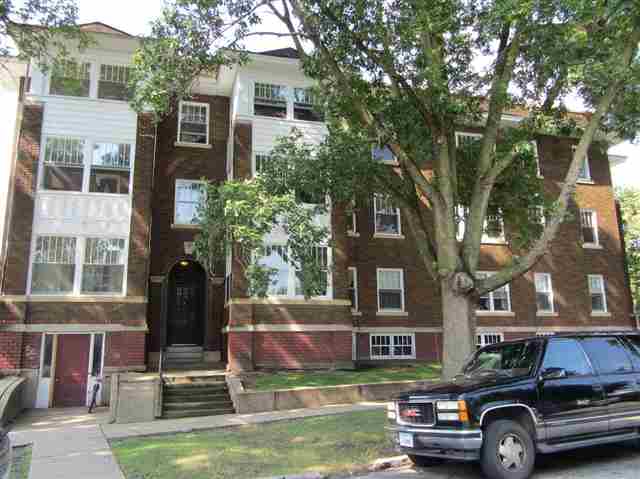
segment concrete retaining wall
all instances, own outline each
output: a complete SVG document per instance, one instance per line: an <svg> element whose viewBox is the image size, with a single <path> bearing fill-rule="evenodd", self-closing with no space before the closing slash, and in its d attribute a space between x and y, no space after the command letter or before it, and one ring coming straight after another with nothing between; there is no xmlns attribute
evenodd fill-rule
<svg viewBox="0 0 640 479"><path fill-rule="evenodd" d="M153 421L161 415L161 400L162 396L161 377L157 374L116 373L111 376L110 399L110 423L129 423Z"/></svg>
<svg viewBox="0 0 640 479"><path fill-rule="evenodd" d="M23 391L26 380L25 378L16 376L11 376L0 379L0 426L3 427L9 422L13 420L25 407L23 400L24 391Z"/></svg>
<svg viewBox="0 0 640 479"><path fill-rule="evenodd" d="M397 394L421 388L433 382L432 380L389 382L369 384L346 385L317 388L312 387L283 390L263 391L253 391L245 389L240 378L236 376L227 375L227 382L232 400L237 413L252 413L325 406L325 405L354 403L366 401L381 401L388 400Z"/></svg>

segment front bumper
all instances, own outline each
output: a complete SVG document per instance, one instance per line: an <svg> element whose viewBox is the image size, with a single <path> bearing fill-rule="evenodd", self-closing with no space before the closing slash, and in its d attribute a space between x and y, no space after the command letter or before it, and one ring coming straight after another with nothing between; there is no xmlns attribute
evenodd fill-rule
<svg viewBox="0 0 640 479"><path fill-rule="evenodd" d="M481 429L463 430L453 429L410 427L396 425L385 427L398 450L403 453L408 454L443 458L462 461L472 461L479 460L483 437ZM413 435L413 447L402 447L399 443L399 432Z"/></svg>

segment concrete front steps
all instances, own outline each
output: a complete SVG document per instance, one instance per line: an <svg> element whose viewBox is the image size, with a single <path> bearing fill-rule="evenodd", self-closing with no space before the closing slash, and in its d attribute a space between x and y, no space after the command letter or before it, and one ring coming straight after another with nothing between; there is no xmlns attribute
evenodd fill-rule
<svg viewBox="0 0 640 479"><path fill-rule="evenodd" d="M225 379L225 372L217 371L191 370L193 371L174 371L163 374L163 407L162 418L170 419L203 416L209 416L235 413Z"/></svg>

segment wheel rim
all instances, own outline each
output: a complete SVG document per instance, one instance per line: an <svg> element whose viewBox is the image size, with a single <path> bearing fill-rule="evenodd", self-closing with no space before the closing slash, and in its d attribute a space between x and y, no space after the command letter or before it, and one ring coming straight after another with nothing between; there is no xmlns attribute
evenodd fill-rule
<svg viewBox="0 0 640 479"><path fill-rule="evenodd" d="M526 449L523 441L517 434L509 433L502 437L498 444L498 458L502 467L508 470L517 470L522 468L526 461Z"/></svg>

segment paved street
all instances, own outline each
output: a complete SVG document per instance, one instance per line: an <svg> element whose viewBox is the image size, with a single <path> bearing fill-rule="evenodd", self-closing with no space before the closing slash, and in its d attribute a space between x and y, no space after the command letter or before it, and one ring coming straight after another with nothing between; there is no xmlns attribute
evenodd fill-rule
<svg viewBox="0 0 640 479"><path fill-rule="evenodd" d="M615 445L571 451L566 453L544 456L539 456L536 466L536 472L532 478L537 479L635 479L640 478L640 450L626 444ZM397 470L376 473L365 476L361 479L478 479L483 478L479 466L475 464L464 464L448 463L440 466L424 469L404 468Z"/></svg>

